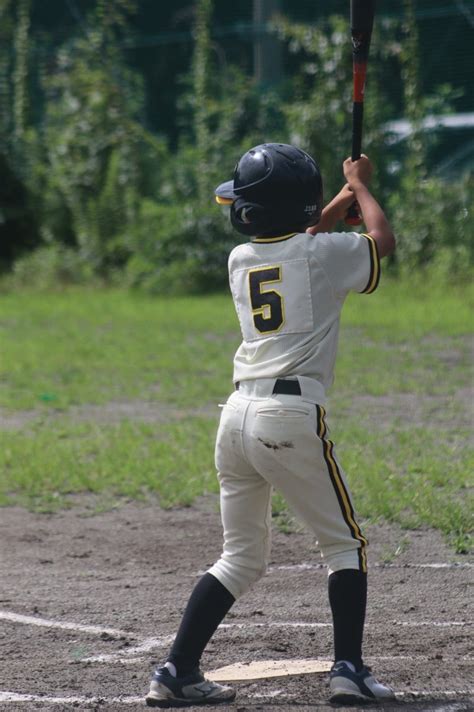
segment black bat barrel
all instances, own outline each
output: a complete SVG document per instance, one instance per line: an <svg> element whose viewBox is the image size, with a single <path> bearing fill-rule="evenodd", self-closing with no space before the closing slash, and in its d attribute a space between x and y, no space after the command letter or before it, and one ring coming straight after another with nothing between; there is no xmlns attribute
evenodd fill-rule
<svg viewBox="0 0 474 712"><path fill-rule="evenodd" d="M375 0L351 0L350 7L350 21L351 29L357 32L371 32L372 29L375 11Z"/></svg>

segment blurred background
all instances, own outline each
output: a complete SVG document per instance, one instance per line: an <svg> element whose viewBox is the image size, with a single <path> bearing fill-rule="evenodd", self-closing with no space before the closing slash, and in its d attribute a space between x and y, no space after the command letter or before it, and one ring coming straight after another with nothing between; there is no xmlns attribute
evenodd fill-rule
<svg viewBox="0 0 474 712"><path fill-rule="evenodd" d="M0 281L5 289L28 285L48 288L66 284L114 284L163 294L196 293L221 289L227 284L226 258L237 239L224 212L213 203L213 186L229 178L239 156L251 146L268 140L294 143L313 154L322 168L327 202L342 185L342 161L351 151L352 65L348 0L240 0L230 3L207 0L0 0ZM474 0L378 0L367 79L363 149L376 165L373 188L395 228L399 247L388 268L395 275L427 271L441 280L461 282L470 278L474 257L472 230L474 143Z"/></svg>

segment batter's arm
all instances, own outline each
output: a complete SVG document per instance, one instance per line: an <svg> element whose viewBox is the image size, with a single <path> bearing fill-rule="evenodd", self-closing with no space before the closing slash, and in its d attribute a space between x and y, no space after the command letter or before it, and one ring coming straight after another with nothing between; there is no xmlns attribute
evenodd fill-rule
<svg viewBox="0 0 474 712"><path fill-rule="evenodd" d="M363 155L356 162L349 158L343 164L344 174L359 206L366 229L376 242L380 259L390 254L395 250L395 238L390 225L383 210L369 190L367 185L372 173L372 165L367 156Z"/></svg>
<svg viewBox="0 0 474 712"><path fill-rule="evenodd" d="M324 232L331 232L339 221L344 219L349 207L354 201L354 194L347 183L322 211L321 218L317 224L308 228L306 232L313 235Z"/></svg>

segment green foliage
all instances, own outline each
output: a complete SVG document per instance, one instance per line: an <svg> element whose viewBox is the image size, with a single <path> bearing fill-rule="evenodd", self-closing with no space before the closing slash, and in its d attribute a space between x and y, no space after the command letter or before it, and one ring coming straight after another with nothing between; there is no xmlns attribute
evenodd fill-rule
<svg viewBox="0 0 474 712"><path fill-rule="evenodd" d="M12 121L11 102L12 91L10 80L12 73L12 59L10 54L6 49L11 45L13 37L13 29L14 23L10 6L11 0L0 0L0 151L3 155L7 155L8 145L8 138L12 129Z"/></svg>
<svg viewBox="0 0 474 712"><path fill-rule="evenodd" d="M221 74L214 74L210 53L209 25L212 7L210 0L198 2L195 31L196 41L192 70L180 103L181 111L188 120L184 125L185 135L175 154L166 156L160 167L160 182L157 186L154 199L141 199L132 234L131 255L126 268L126 278L129 284L154 293L167 294L199 293L222 288L227 285L227 266L228 254L235 244L236 236L230 226L227 209L218 208L214 201L214 187L231 173L239 154L248 148L249 135L247 110L250 106L259 107L255 87L236 69L231 67L224 82Z"/></svg>
<svg viewBox="0 0 474 712"><path fill-rule="evenodd" d="M388 202L388 209L397 238L397 266L404 270L411 271L421 268L435 268L439 276L445 281L470 281L474 264L474 243L472 233L472 219L474 212L474 177L466 176L451 184L436 178L418 179L414 173L409 172L402 179L399 191L393 193Z"/></svg>
<svg viewBox="0 0 474 712"><path fill-rule="evenodd" d="M131 286L141 287L151 292L164 294L197 293L223 288L227 283L227 263L228 255L235 243L235 238L230 228L228 220L216 206L201 206L194 199L179 205L173 204L160 204L150 200L142 200L133 235L133 256L127 264L126 275Z"/></svg>
<svg viewBox="0 0 474 712"><path fill-rule="evenodd" d="M213 0L201 0L196 4L194 53L188 75L180 80L177 121L181 137L173 150L141 126L146 103L143 82L121 54L130 33L129 19L138 4L133 0L96 0L88 17L59 48L55 61L34 74L29 34L31 1L0 0L0 39L16 48L13 57L0 45L0 125L8 139L0 133L0 177L5 185L16 186L15 193L0 190L0 212L8 218L0 226L0 262L12 268L11 285L32 281L43 288L67 281L109 280L160 293L194 293L225 286L227 256L237 239L225 214L213 202L213 187L231 176L236 161L248 147L267 140L297 143L314 155L322 167L327 201L343 183L341 164L350 151L351 119L351 54L346 17L331 16L326 23L311 27L278 18L273 28L295 56L300 69L277 89L263 91L241 69L217 64L211 37ZM428 267L443 278L467 279L474 257L468 222L472 212L472 178L467 177L448 183L432 175L427 160L431 137L421 130L421 119L428 113L448 112L455 96L449 87L441 85L432 96L421 95L419 76L419 42L412 0L404 0L405 22L385 18L378 23L372 41L364 114L364 149L376 166L372 188L393 223L399 246L390 268L401 272ZM394 79L400 78L406 116L414 128L407 140L394 146L383 125L395 115L389 92ZM32 75L41 93L42 108L38 120L30 115ZM34 249L41 239L41 251L23 258L21 252Z"/></svg>
<svg viewBox="0 0 474 712"><path fill-rule="evenodd" d="M50 244L39 248L32 252L23 256L15 261L12 272L4 281L4 286L12 285L16 287L25 286L41 290L55 288L66 285L90 283L94 278L94 273L77 251L64 245Z"/></svg>
<svg viewBox="0 0 474 712"><path fill-rule="evenodd" d="M20 7L17 35L17 69L15 75L14 131L12 149L18 173L23 176L46 249L41 250L35 265L45 267L42 284L50 277L53 284L69 273L70 249L64 250L64 246L76 250L76 263L83 262L83 269L73 269L75 275L112 275L125 264L130 255L130 231L135 222L141 196L152 188L146 172L153 156L156 164L163 152L163 144L145 131L137 119L143 107L144 97L141 79L127 67L121 57L118 44L127 28L127 16L135 5L129 0L100 0L89 18L85 32L64 44L58 52L54 69L42 75L42 86L46 100L42 126L27 128L25 91L27 59L28 2L24 1ZM33 257L13 272L21 279L36 261ZM59 271L54 277L54 264Z"/></svg>
<svg viewBox="0 0 474 712"><path fill-rule="evenodd" d="M472 237L471 223L474 206L474 176L465 175L452 183L430 174L427 159L431 138L421 127L422 119L429 114L448 112L454 95L449 87L441 86L435 96L423 96L420 89L419 70L419 47L413 0L405 0L404 40L401 46L401 63L405 104L405 115L411 123L412 130L407 139L398 183L387 201L387 206L397 239L396 265L403 270L410 271L431 266L444 281L469 280L474 262L474 245Z"/></svg>
<svg viewBox="0 0 474 712"><path fill-rule="evenodd" d="M397 252L390 268L410 271L430 265L440 277L468 280L474 263L474 250L470 227L473 210L472 177L466 176L449 185L439 177L430 176L426 158L432 137L421 129L421 121L425 115L448 112L455 95L449 87L441 86L436 94L422 97L419 86L418 65L418 39L412 0L405 0L406 18L402 26L394 21L387 20L378 27L372 42L364 110L364 150L371 158L376 168L372 189L386 210L398 239ZM281 18L276 24L276 32L287 41L292 52L301 54L306 58L301 75L296 80L296 100L286 103L284 107L290 129L290 140L304 147L317 158L322 168L327 200L337 191L342 181L341 161L350 152L349 139L351 132L351 86L347 79L347 70L351 63L346 19L332 16L324 28L291 23ZM404 90L405 116L411 121L413 129L398 155L400 161L397 171L393 171L394 161L387 160L388 137L383 128L385 122L393 115L388 93L387 76L389 70L400 73Z"/></svg>
<svg viewBox="0 0 474 712"><path fill-rule="evenodd" d="M350 154L352 87L349 76L352 61L346 17L332 16L324 27L293 24L282 18L276 23L275 28L281 38L288 42L291 52L303 57L302 72L293 82L295 86L295 95L284 105L290 141L304 148L316 158L322 170L327 201L340 189L343 180L342 161ZM373 38L367 83L368 87L364 104L364 150L378 168L374 184L375 191L389 182L386 161L382 159L385 150L383 124L392 114L385 76L378 68L385 67L400 55L400 46L394 39L395 24L388 21Z"/></svg>
<svg viewBox="0 0 474 712"><path fill-rule="evenodd" d="M6 157L0 153L0 269L10 264L24 252L35 248L39 242L37 219L31 204L31 197L24 184L13 171Z"/></svg>
<svg viewBox="0 0 474 712"><path fill-rule="evenodd" d="M208 120L207 100L210 71L210 25L212 9L212 0L198 0L196 8L195 39L195 48L193 62L193 87L196 101L194 113L195 137L198 157L197 164L197 196L200 202L204 203L209 193L209 188L207 176L207 169L209 146L210 128Z"/></svg>
<svg viewBox="0 0 474 712"><path fill-rule="evenodd" d="M133 222L136 213L140 166L138 159L141 137L134 120L142 102L140 85L135 76L127 69L116 62L111 66L101 60L102 33L90 32L89 38L77 40L72 47L61 50L58 60L59 71L47 80L47 93L55 100L48 103L44 136L51 192L59 192L71 218L74 238L82 258L96 271L103 271L108 267L122 264L128 254L123 231ZM60 240L62 235L53 235L53 239Z"/></svg>
<svg viewBox="0 0 474 712"><path fill-rule="evenodd" d="M421 130L421 123L424 117L425 111L424 103L420 86L419 67L419 49L418 33L415 14L414 0L404 0L405 15L404 32L404 40L401 53L401 58L405 111L405 115L412 125L412 131L407 140L408 155L405 164L405 171L415 173L419 179L426 177L426 145L423 132Z"/></svg>
<svg viewBox="0 0 474 712"><path fill-rule="evenodd" d="M23 143L27 122L28 98L28 54L29 44L28 40L30 20L30 10L31 0L18 0L16 28L14 42L15 40L15 67L13 77L13 84L14 88L13 97L13 146L15 155L20 159L24 148Z"/></svg>

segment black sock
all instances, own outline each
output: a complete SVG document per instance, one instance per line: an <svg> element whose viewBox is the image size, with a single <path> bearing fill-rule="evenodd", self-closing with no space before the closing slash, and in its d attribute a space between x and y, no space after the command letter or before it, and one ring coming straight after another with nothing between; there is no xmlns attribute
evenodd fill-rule
<svg viewBox="0 0 474 712"><path fill-rule="evenodd" d="M335 661L344 660L353 663L357 671L363 667L362 656L362 645L367 595L367 574L354 569L345 569L333 573L329 576L328 585L329 599L333 617L334 635Z"/></svg>
<svg viewBox="0 0 474 712"><path fill-rule="evenodd" d="M176 637L167 660L175 665L179 676L186 675L199 665L200 658L207 644L217 628L235 601L235 599L230 593L213 575L206 573L195 586L187 605Z"/></svg>

